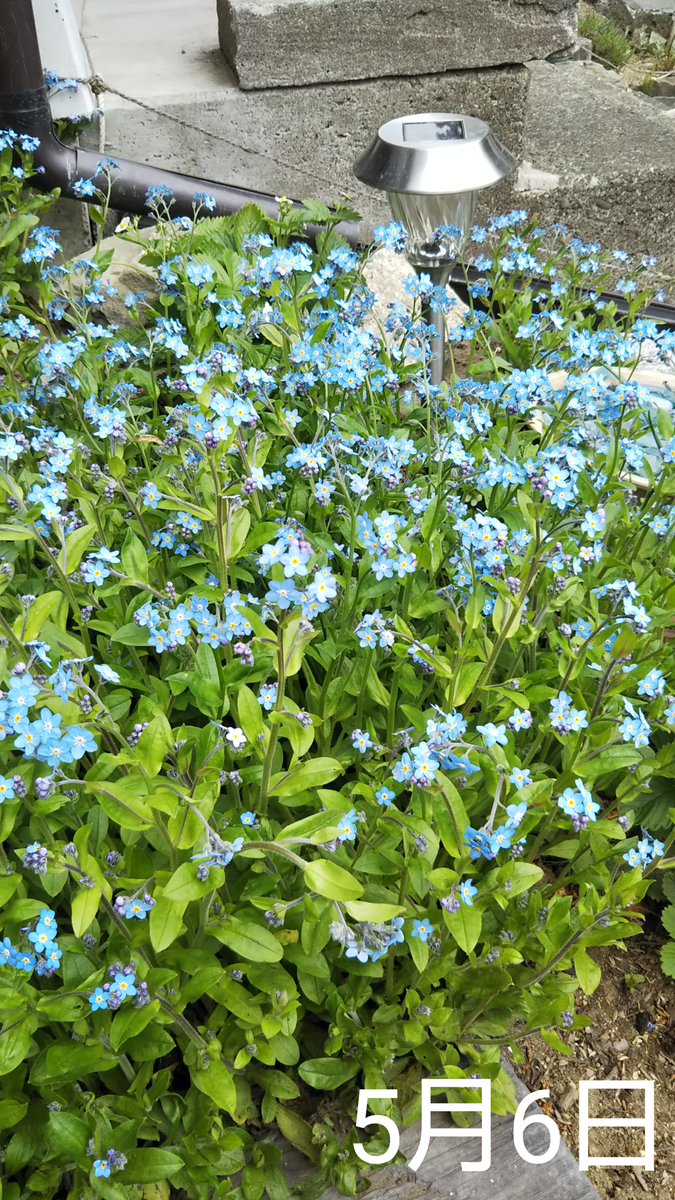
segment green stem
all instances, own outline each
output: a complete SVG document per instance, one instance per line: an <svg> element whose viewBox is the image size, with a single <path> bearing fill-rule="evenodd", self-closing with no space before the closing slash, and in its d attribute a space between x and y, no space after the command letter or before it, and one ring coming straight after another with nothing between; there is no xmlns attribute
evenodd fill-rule
<svg viewBox="0 0 675 1200"><path fill-rule="evenodd" d="M402 668L404 664L402 660L398 660L393 672L387 718L386 745L391 748L391 744L393 739L398 693L399 679Z"/></svg>
<svg viewBox="0 0 675 1200"><path fill-rule="evenodd" d="M279 732L279 725L273 724L270 730L269 742L264 756L260 798L260 816L265 817L267 813L269 787L273 757L277 744ZM284 630L283 623L278 628L277 669L278 678L275 711L281 711L283 704L285 683Z"/></svg>
<svg viewBox="0 0 675 1200"><path fill-rule="evenodd" d="M169 859L172 871L175 871L178 865L176 849L165 824L158 810L152 809L154 824L167 847L169 852Z"/></svg>
<svg viewBox="0 0 675 1200"><path fill-rule="evenodd" d="M176 1023L191 1041L203 1050L207 1049L207 1044L186 1018L180 1013L175 1012L171 1005L164 997L157 995L160 1006ZM141 957L148 967L152 968L154 966L142 946L134 945L132 937L124 922L106 896L102 893L101 902L105 911L137 954Z"/></svg>
<svg viewBox="0 0 675 1200"><path fill-rule="evenodd" d="M367 683L371 668L374 651L370 648L365 651L365 664L361 686L359 692L357 703L356 720L356 727L361 730L363 718L363 713L366 694Z"/></svg>

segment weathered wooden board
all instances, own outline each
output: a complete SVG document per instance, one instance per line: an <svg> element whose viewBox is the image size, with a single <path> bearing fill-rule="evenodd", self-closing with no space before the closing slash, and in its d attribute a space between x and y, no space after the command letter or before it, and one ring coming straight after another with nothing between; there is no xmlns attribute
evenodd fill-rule
<svg viewBox="0 0 675 1200"><path fill-rule="evenodd" d="M517 1153L513 1141L513 1121L511 1117L492 1116L491 1168L482 1172L462 1172L461 1162L480 1158L481 1139L474 1137L432 1138L426 1157L417 1174L402 1166L386 1167L371 1176L372 1185L367 1200L507 1200L528 1200L534 1196L545 1196L552 1200L599 1200L599 1195L563 1141L555 1158L544 1165L527 1164ZM281 1166L292 1186L309 1172L303 1157L286 1144ZM526 1131L524 1141L532 1155L544 1154L549 1144L548 1133L542 1125L536 1124ZM401 1149L408 1161L413 1157L419 1142L419 1124L401 1132ZM527 1095L527 1088L511 1073L515 1084L519 1102ZM335 1188L329 1188L321 1200L341 1200ZM437 1115L433 1123L437 1126L440 1119ZM527 1113L535 1113L535 1104Z"/></svg>

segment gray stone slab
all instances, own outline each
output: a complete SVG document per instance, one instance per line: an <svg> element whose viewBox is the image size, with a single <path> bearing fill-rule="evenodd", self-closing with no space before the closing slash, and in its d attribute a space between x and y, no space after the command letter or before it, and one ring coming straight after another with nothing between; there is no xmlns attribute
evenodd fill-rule
<svg viewBox="0 0 675 1200"><path fill-rule="evenodd" d="M435 0L431 5L417 0L218 0L220 49L236 71L240 86L247 89L414 75L524 62L558 53L575 43L578 0L462 0Z"/></svg>
<svg viewBox="0 0 675 1200"><path fill-rule="evenodd" d="M675 18L675 0L604 0L603 9L625 28L631 31L639 29L656 32L666 38L670 38Z"/></svg>
<svg viewBox="0 0 675 1200"><path fill-rule="evenodd" d="M523 150L524 165L515 179L519 204L538 214L542 223L562 219L573 233L612 249L623 248L639 259L644 254L656 255L664 272L672 277L675 270L675 245L672 234L672 215L675 210L675 109L664 109L650 99L612 83L609 72L597 72L580 62L554 66L545 62L528 65L531 82Z"/></svg>
<svg viewBox="0 0 675 1200"><path fill-rule="evenodd" d="M530 76L519 66L426 75L419 77L244 92L219 50L215 0L190 0L188 20L184 0L115 0L114 6L102 0L84 0L83 34L93 71L114 89L168 115L164 117L109 93L104 93L106 152L226 183L298 198L316 196L326 201L348 195L366 218L366 230L389 216L385 199L357 184L351 172L354 159L366 147L380 123L405 112L454 109L484 118L512 151L519 156ZM505 189L485 193L490 211L500 211L511 195ZM189 130L167 118L171 115L199 128Z"/></svg>
<svg viewBox="0 0 675 1200"><path fill-rule="evenodd" d="M365 218L365 232L390 217L385 197L357 183L352 174L353 162L381 123L403 112L439 110L466 112L486 119L512 151L519 155L529 78L524 67L509 67L402 79L249 92L230 86L195 95L150 95L149 103L170 116L161 116L113 97L106 97L106 152L244 187L299 198L314 196L329 202L339 197L350 201ZM485 192L485 203L493 213L510 201L510 193L502 187ZM195 128L188 130L169 119L174 114ZM139 89L133 93L145 99L147 94Z"/></svg>
<svg viewBox="0 0 675 1200"><path fill-rule="evenodd" d="M599 1200L599 1194L582 1171L568 1147L562 1141L556 1157L544 1165L528 1164L518 1156L513 1143L513 1118L493 1116L491 1166L485 1172L462 1172L461 1162L481 1157L478 1138L432 1138L424 1163L416 1174L403 1167L387 1167L371 1175L371 1188L367 1193L369 1200L520 1200L525 1198L548 1196L552 1200ZM282 1167L292 1187L308 1174L307 1160L283 1142ZM534 1155L543 1155L550 1144L544 1127L536 1123L525 1132L525 1147ZM408 1160L414 1156L419 1140L419 1125L403 1131L401 1138L401 1150ZM527 1096L527 1089L506 1065L515 1083L518 1101ZM337 1191L332 1187L324 1193L322 1200L340 1200ZM533 1114L537 1106L533 1104L527 1115Z"/></svg>

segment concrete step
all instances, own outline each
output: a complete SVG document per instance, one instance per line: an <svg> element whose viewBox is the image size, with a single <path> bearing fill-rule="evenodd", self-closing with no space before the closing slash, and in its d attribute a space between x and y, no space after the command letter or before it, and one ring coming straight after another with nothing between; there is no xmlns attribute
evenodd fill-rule
<svg viewBox="0 0 675 1200"><path fill-rule="evenodd" d="M438 0L431 6L412 0L289 0L218 0L220 48L235 70L241 87L248 89L435 73L525 62L563 52L573 45L576 36L578 0L479 0Z"/></svg>
<svg viewBox="0 0 675 1200"><path fill-rule="evenodd" d="M216 180L297 198L348 199L363 213L365 233L390 215L383 197L358 185L352 175L352 164L382 122L403 112L464 111L486 119L522 163L515 181L484 193L478 216L518 206L538 213L541 221L563 220L576 235L637 255L656 254L666 271L675 276L675 246L671 227L675 201L675 109L670 98L649 98L629 90L617 75L591 63L534 61L525 66L492 67L348 82L243 90L219 48L215 0L190 0L190 20L186 22L184 0L117 0L114 8L103 0L74 0L92 69L113 91L104 93L106 152Z"/></svg>
<svg viewBox="0 0 675 1200"><path fill-rule="evenodd" d="M104 93L106 152L236 185L299 198L314 195L328 202L338 197L350 199L366 218L366 229L389 218L386 200L359 185L352 176L352 164L382 122L406 112L445 111L468 112L487 120L514 154L520 152L529 75L523 66L490 67L474 71L454 71L369 80L244 91L219 50L215 0L191 0L189 22L183 0L118 0L113 8L102 0L83 0L82 33L93 71L114 91ZM505 201L506 193L490 195L490 210L498 209Z"/></svg>
<svg viewBox="0 0 675 1200"><path fill-rule="evenodd" d="M514 185L522 206L538 214L542 223L562 219L574 234L609 248L626 249L632 256L656 255L665 273L675 273L675 244L671 218L675 207L675 110L630 90L613 80L613 74L576 61L558 65L538 61L527 65L530 81L522 164Z"/></svg>

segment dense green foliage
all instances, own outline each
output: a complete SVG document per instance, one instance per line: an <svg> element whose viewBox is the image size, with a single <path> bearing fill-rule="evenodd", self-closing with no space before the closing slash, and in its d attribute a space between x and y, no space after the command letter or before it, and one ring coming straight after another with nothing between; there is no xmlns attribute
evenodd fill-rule
<svg viewBox="0 0 675 1200"><path fill-rule="evenodd" d="M673 644L661 640L675 597L672 569L673 430L669 412L629 379L646 338L668 353L673 343L637 316L645 265L619 283L631 309L625 319L593 297L616 260L516 212L472 233L484 279L471 290L486 303L451 332L451 345L472 344L469 378L432 389L422 302L450 309L449 297L423 277L411 279L412 315L399 305L379 328L359 257L332 230L340 215L313 203L268 222L255 207L228 218L176 221L161 219L145 250L149 297L130 296L123 329L105 320L107 256L67 269L53 265L54 239L27 216L32 200L13 183L11 138L0 159L7 227L4 243L0 465L0 685L0 897L5 964L0 972L0 1137L4 1146L3 1200L41 1193L120 1200L167 1181L194 1200L227 1195L282 1200L288 1190L268 1128L276 1126L316 1164L315 1196L331 1175L346 1195L358 1187L352 1118L359 1088L397 1087L396 1120L417 1120L421 1076L444 1074L467 1099L472 1073L491 1078L497 1112L515 1103L499 1050L535 1028L563 1053L561 1029L581 1026L573 993L597 987L600 972L587 950L639 932L638 901L670 848L631 826L652 779L673 777L675 703L665 695ZM314 250L298 239L306 220L325 225ZM379 240L400 244L402 230L385 229ZM148 201L164 219L166 196ZM536 298L531 276L551 284Z"/></svg>

